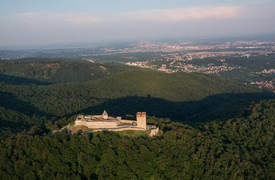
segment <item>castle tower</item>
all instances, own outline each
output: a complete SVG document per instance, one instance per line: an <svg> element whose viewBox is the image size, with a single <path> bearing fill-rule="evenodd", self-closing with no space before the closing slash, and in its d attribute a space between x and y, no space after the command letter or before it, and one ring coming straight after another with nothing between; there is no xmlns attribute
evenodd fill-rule
<svg viewBox="0 0 275 180"><path fill-rule="evenodd" d="M138 127L142 128L146 130L146 112L137 112L136 117L137 123L137 127Z"/></svg>
<svg viewBox="0 0 275 180"><path fill-rule="evenodd" d="M108 119L108 115L106 111L105 109L102 115L103 119L106 120Z"/></svg>

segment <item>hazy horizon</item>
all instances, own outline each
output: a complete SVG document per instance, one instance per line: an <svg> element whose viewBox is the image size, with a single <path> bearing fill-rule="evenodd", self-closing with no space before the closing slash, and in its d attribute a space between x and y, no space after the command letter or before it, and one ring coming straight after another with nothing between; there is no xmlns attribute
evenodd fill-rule
<svg viewBox="0 0 275 180"><path fill-rule="evenodd" d="M130 41L160 39L166 39L179 37L186 38L204 38L266 35L275 34L275 25L273 22L275 18L275 1L269 0L245 0L241 1L231 0L222 1L213 0L205 1L199 0L195 2L175 0L168 1L160 0L155 0L131 2L124 0L93 2L86 0L82 1L68 0L50 1L34 0L25 1L15 0L1 1L0 6L1 13L0 18L0 47L27 46L58 44L85 43L92 43L108 41Z"/></svg>

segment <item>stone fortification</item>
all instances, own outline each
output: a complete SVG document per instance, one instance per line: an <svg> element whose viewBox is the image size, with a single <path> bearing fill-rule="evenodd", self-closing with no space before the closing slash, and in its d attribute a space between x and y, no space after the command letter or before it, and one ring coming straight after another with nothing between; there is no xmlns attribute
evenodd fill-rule
<svg viewBox="0 0 275 180"><path fill-rule="evenodd" d="M154 125L147 125L147 121L146 112L137 112L136 116L136 120L125 120L120 117L115 117L117 118L108 115L106 111L104 111L102 115L78 115L73 126L76 128L80 128L84 126L84 127L90 129L87 131L91 132L102 131L106 130L111 131L124 131L128 130L137 131L142 131L149 130L149 136L154 136L158 134L159 130L159 128Z"/></svg>
<svg viewBox="0 0 275 180"><path fill-rule="evenodd" d="M75 121L75 126L85 126L92 129L104 129L108 130L109 129L113 129L132 128L136 130L145 130L147 129L146 118L146 112L137 112L136 121L132 120L124 120L119 117L115 118L115 117L108 116L107 111L106 113L105 109L102 115L93 115L95 116L89 115L79 115Z"/></svg>
<svg viewBox="0 0 275 180"><path fill-rule="evenodd" d="M137 126L144 129L147 129L146 118L146 112L137 112L136 117L137 122Z"/></svg>

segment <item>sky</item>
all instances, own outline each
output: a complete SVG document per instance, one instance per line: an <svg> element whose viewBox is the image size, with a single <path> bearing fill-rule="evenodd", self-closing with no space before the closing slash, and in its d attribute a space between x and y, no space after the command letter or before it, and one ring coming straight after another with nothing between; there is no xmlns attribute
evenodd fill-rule
<svg viewBox="0 0 275 180"><path fill-rule="evenodd" d="M148 40L162 38L193 38L216 37L275 34L275 0L167 0L140 0L136 1L130 0L30 0L0 0L0 47L13 46L23 46L55 44L70 43L84 43L106 41L111 41Z"/></svg>

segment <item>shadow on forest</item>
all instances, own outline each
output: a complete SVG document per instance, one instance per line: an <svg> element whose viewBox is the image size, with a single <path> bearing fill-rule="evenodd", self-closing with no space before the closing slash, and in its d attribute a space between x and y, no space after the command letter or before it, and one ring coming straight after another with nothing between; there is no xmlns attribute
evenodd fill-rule
<svg viewBox="0 0 275 180"><path fill-rule="evenodd" d="M153 116L161 118L168 118L174 121L179 121L191 124L194 123L205 122L211 120L219 120L224 121L236 117L240 115L244 116L245 109L251 102L261 100L275 98L275 93L257 93L237 94L233 94L225 93L227 94L222 94L210 96L198 101L178 102L174 102L148 96L149 97L144 97L130 96L112 100L106 100L104 103L84 109L81 111L74 113L74 115L83 113L86 114L101 114L105 110L112 116L124 116L128 114L135 115L139 111L145 111L149 116Z"/></svg>
<svg viewBox="0 0 275 180"><path fill-rule="evenodd" d="M1 131L3 128L7 128L12 129L16 131L20 129L21 130L22 130L26 127L26 123L22 122L24 123L20 122L16 122L1 120L0 123L0 129L1 127L0 132L1 135Z"/></svg>
<svg viewBox="0 0 275 180"><path fill-rule="evenodd" d="M0 98L1 96L0 103L0 107L4 107L7 109L11 110L16 111L23 114L33 116L31 115L36 115L49 117L52 116L34 107L28 103L20 100L17 97L10 93L0 91Z"/></svg>
<svg viewBox="0 0 275 180"><path fill-rule="evenodd" d="M0 82L3 82L7 84L14 85L29 85L33 84L40 85L48 85L51 83L44 82L37 80L28 78L13 76L8 75L0 74Z"/></svg>

